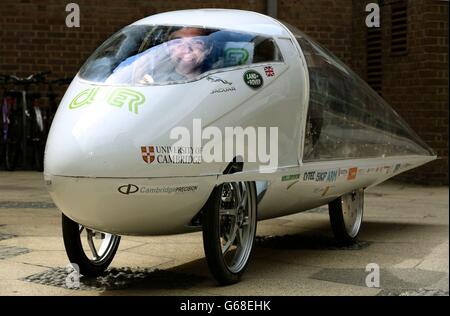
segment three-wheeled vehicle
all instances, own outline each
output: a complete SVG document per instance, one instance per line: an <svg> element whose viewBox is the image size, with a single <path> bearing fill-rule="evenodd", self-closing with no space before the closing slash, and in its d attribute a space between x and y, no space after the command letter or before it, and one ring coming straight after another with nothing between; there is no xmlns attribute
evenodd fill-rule
<svg viewBox="0 0 450 316"><path fill-rule="evenodd" d="M125 27L103 43L86 62L74 79L62 100L52 125L45 152L45 181L55 203L62 212L63 237L69 260L78 265L82 275L96 276L104 272L114 257L122 235L150 236L187 233L202 230L207 263L212 273L221 285L239 281L249 261L258 221L300 212L328 204L332 229L338 241L344 245L354 242L360 230L364 204L364 190L398 174L435 159L435 154L379 95L331 53L294 27L259 13L235 10L204 9L171 12L150 16Z"/></svg>

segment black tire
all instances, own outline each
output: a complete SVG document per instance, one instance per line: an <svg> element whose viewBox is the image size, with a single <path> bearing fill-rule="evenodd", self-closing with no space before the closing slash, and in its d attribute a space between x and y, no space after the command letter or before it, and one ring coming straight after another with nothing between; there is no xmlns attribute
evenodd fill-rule
<svg viewBox="0 0 450 316"><path fill-rule="evenodd" d="M89 277L96 277L102 275L105 270L107 269L114 257L118 248L120 241L120 236L110 235L114 237L111 241L111 245L106 248L108 248L107 253L104 257L97 261L89 259L84 251L81 239L80 230L81 225L73 221L62 213L62 228L64 243L67 255L71 263L77 264L80 270L81 275Z"/></svg>
<svg viewBox="0 0 450 316"><path fill-rule="evenodd" d="M332 230L336 240L339 245L346 246L354 244L356 241L362 225L364 202L364 189L359 189L344 195L329 203L329 214ZM349 212L349 206L357 208L355 212Z"/></svg>
<svg viewBox="0 0 450 316"><path fill-rule="evenodd" d="M223 184L214 189L204 208L203 218L202 222L203 228L203 237L204 249L207 263L212 274L220 285L229 285L239 282L248 265L252 250L256 232L257 220L257 206L256 187L254 182L239 182L241 183ZM244 240L244 246L239 249L237 245L233 255L233 251L222 253L221 224L221 220L228 215L220 215L220 210L223 204L223 195L224 185L232 185L234 188L237 184L239 188L244 188L248 192L246 196L248 200L246 203L247 211L243 211L244 215L237 215L234 217L237 222L241 221L241 228L247 230L239 233L240 229L235 235L235 240ZM233 263L236 258L236 267L230 266L227 262L231 256L227 255L231 254ZM248 212L249 216L245 220L245 212ZM230 243L233 247L234 242ZM245 194L240 195L245 197Z"/></svg>

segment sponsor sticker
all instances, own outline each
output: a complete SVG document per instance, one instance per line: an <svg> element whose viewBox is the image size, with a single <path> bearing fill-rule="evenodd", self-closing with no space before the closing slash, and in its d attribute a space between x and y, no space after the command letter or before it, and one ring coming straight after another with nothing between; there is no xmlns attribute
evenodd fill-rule
<svg viewBox="0 0 450 316"><path fill-rule="evenodd" d="M91 105L95 101L106 101L106 104L113 107L121 108L123 107L128 108L128 111L135 114L138 114L139 107L145 103L145 96L141 93L132 89L126 88L118 88L114 89L102 88L91 88L82 91L76 96L74 98L69 105L69 109L74 110L87 106Z"/></svg>
<svg viewBox="0 0 450 316"><path fill-rule="evenodd" d="M143 160L148 164L150 164L154 162L155 158L155 151L154 146L142 146L141 148L141 152Z"/></svg>
<svg viewBox="0 0 450 316"><path fill-rule="evenodd" d="M244 81L250 88L254 89L258 89L262 87L264 82L262 77L261 74L254 70L250 70L244 73Z"/></svg>
<svg viewBox="0 0 450 316"><path fill-rule="evenodd" d="M197 184L177 185L164 185L148 186L142 185L140 186L132 184L126 184L128 185L123 185L118 188L118 192L124 195L170 195L190 193L195 192L199 189Z"/></svg>
<svg viewBox="0 0 450 316"><path fill-rule="evenodd" d="M219 77L212 76L208 76L206 79L211 82L214 83L220 83L228 85L230 85L231 87L232 83L226 80Z"/></svg>
<svg viewBox="0 0 450 316"><path fill-rule="evenodd" d="M200 164L202 161L202 148L187 147L165 146L141 146L141 156L144 162L148 164L154 164L152 163L163 164L170 164L191 165Z"/></svg>
<svg viewBox="0 0 450 316"><path fill-rule="evenodd" d="M291 175L283 176L282 179L283 182L297 180L299 180L300 176L300 174L293 174L295 175Z"/></svg>
<svg viewBox="0 0 450 316"><path fill-rule="evenodd" d="M139 187L133 184L126 184L128 185L123 185L118 188L118 192L125 195L128 195L137 193L139 191Z"/></svg>
<svg viewBox="0 0 450 316"><path fill-rule="evenodd" d="M347 180L352 180L356 179L358 173L358 169L357 167L353 167L348 170L348 175Z"/></svg>
<svg viewBox="0 0 450 316"><path fill-rule="evenodd" d="M314 171L308 171L310 172L305 172L303 176L303 181L312 181L316 178L315 177L316 172Z"/></svg>
<svg viewBox="0 0 450 316"><path fill-rule="evenodd" d="M268 66L264 67L264 70L267 77L271 77L275 76L275 72L272 66Z"/></svg>
<svg viewBox="0 0 450 316"><path fill-rule="evenodd" d="M347 176L348 174L348 169L342 168L340 168L339 171L339 176Z"/></svg>
<svg viewBox="0 0 450 316"><path fill-rule="evenodd" d="M210 94L217 94L231 92L235 92L236 90L236 88L234 87L229 87L225 88L218 88L213 90Z"/></svg>
<svg viewBox="0 0 450 316"><path fill-rule="evenodd" d="M303 176L303 181L304 181L327 182L332 183L336 181L338 174L339 171L336 169L331 169L333 170L317 171L309 171L304 173Z"/></svg>

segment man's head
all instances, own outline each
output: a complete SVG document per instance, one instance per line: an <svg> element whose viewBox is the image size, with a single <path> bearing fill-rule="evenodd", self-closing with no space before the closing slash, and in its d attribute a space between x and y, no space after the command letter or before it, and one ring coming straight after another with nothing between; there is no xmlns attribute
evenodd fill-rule
<svg viewBox="0 0 450 316"><path fill-rule="evenodd" d="M172 62L176 65L176 70L186 76L195 75L199 70L209 51L209 49L206 40L206 32L204 29L191 27L184 27L172 33L169 37L168 45Z"/></svg>

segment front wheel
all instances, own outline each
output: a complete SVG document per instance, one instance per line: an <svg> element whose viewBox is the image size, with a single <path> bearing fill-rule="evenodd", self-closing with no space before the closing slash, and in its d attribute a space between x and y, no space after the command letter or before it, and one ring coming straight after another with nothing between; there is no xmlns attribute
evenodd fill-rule
<svg viewBox="0 0 450 316"><path fill-rule="evenodd" d="M110 234L91 230L73 221L63 214L62 215L62 228L64 243L67 255L71 263L77 264L80 270L80 274L89 277L96 277L101 275L107 268L113 259L120 243L120 236Z"/></svg>
<svg viewBox="0 0 450 316"><path fill-rule="evenodd" d="M205 211L203 215L203 240L207 263L211 272L220 285L227 285L239 282L248 264L252 249L255 237L257 222L257 209L256 188L254 182L235 182L231 183L225 183L215 188L205 206Z"/></svg>
<svg viewBox="0 0 450 316"><path fill-rule="evenodd" d="M350 245L355 243L361 227L363 217L364 203L364 189L358 189L344 195L329 203L329 214L331 226L335 237L338 242L343 245Z"/></svg>

